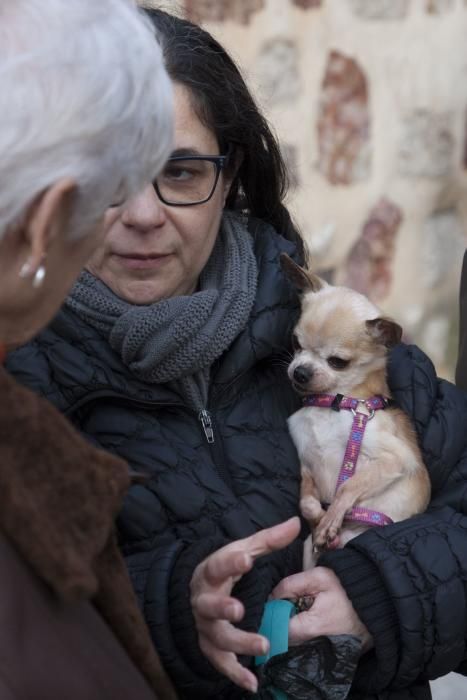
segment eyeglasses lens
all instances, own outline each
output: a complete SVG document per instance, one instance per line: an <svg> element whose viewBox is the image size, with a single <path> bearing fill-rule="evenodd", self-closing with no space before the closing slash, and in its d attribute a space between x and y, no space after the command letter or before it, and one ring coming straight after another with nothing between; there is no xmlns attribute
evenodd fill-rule
<svg viewBox="0 0 467 700"><path fill-rule="evenodd" d="M164 169L157 179L157 185L161 198L166 202L172 204L194 204L206 201L211 197L217 182L218 170L215 162L199 159L188 159L168 161Z"/></svg>

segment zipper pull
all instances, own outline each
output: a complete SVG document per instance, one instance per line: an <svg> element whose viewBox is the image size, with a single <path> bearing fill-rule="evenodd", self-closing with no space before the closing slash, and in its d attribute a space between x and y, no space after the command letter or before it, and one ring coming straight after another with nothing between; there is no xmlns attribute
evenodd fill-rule
<svg viewBox="0 0 467 700"><path fill-rule="evenodd" d="M198 415L200 421L201 421L206 438L208 443L214 443L214 435L210 413L206 410L201 410Z"/></svg>

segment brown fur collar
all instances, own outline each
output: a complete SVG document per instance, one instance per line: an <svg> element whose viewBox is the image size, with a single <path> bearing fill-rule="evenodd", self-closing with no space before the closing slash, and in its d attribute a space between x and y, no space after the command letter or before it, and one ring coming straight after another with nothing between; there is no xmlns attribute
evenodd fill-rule
<svg viewBox="0 0 467 700"><path fill-rule="evenodd" d="M97 591L96 560L105 547L113 530L113 523L123 495L129 484L128 467L123 461L91 446L74 429L49 403L16 383L4 370L0 367L0 527L10 539L40 577L47 582L62 599L69 600L92 597Z"/></svg>
<svg viewBox="0 0 467 700"><path fill-rule="evenodd" d="M138 607L124 563L115 542L114 520L131 479L126 462L88 444L64 417L50 403L17 384L0 366L0 527L40 578L50 585L58 597L65 601L91 598L135 664L145 676L159 700L176 700L176 695L157 655Z"/></svg>

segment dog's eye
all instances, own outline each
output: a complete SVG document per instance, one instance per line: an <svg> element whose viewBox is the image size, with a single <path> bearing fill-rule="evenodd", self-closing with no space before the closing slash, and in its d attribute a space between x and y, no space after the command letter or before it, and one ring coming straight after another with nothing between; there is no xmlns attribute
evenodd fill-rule
<svg viewBox="0 0 467 700"><path fill-rule="evenodd" d="M337 370L343 370L349 365L350 361L336 356L331 356L327 358L327 361L330 367Z"/></svg>
<svg viewBox="0 0 467 700"><path fill-rule="evenodd" d="M295 352L302 350L302 348L296 334L293 334L292 337L292 347Z"/></svg>

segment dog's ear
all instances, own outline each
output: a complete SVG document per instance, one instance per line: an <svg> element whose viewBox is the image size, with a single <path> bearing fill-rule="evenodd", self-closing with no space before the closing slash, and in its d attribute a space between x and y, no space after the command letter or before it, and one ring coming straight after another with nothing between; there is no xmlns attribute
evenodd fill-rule
<svg viewBox="0 0 467 700"><path fill-rule="evenodd" d="M401 340L403 330L401 326L389 318L383 317L378 318L366 321L367 332L378 342L388 348L391 348L399 343Z"/></svg>
<svg viewBox="0 0 467 700"><path fill-rule="evenodd" d="M293 261L286 253L281 253L280 260L281 268L291 283L298 289L303 292L311 291L316 292L323 288L325 286L325 282L316 275L306 270Z"/></svg>

